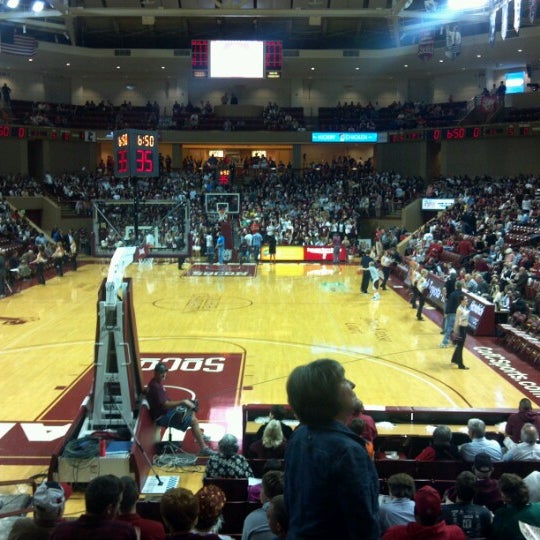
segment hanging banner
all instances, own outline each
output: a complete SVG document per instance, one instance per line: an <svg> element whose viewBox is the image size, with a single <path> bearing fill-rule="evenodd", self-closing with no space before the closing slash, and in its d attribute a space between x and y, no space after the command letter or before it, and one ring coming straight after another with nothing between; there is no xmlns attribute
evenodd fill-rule
<svg viewBox="0 0 540 540"><path fill-rule="evenodd" d="M433 57L434 51L434 41L433 36L431 32L423 32L420 37L417 56L420 60L425 61L429 61Z"/></svg>

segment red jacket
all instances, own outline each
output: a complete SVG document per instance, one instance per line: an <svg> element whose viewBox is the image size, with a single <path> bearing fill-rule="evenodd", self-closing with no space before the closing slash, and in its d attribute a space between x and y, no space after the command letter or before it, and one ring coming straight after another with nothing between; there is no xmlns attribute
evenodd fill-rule
<svg viewBox="0 0 540 540"><path fill-rule="evenodd" d="M507 422L505 430L506 434L516 443L520 443L521 429L525 423L531 423L540 431L540 416L535 412L530 410L528 411L521 411L510 415Z"/></svg>
<svg viewBox="0 0 540 540"><path fill-rule="evenodd" d="M165 540L165 530L162 523L154 520L143 518L135 513L130 514L121 514L117 516L116 520L128 523L132 525L140 530L140 540Z"/></svg>
<svg viewBox="0 0 540 540"><path fill-rule="evenodd" d="M431 526L424 526L414 522L404 525L400 525L389 528L382 537L382 540L466 540L467 538L462 529L456 525L448 525L443 521Z"/></svg>

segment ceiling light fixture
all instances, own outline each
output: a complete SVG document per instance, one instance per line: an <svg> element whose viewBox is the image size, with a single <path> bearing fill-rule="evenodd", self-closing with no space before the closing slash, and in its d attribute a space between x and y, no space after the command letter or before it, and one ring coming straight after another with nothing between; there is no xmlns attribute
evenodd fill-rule
<svg viewBox="0 0 540 540"><path fill-rule="evenodd" d="M8 0L6 4L8 8L12 9L16 9L19 5L19 0Z"/></svg>
<svg viewBox="0 0 540 540"><path fill-rule="evenodd" d="M42 12L45 6L45 2L41 0L35 0L33 3L31 8L34 13L38 13Z"/></svg>

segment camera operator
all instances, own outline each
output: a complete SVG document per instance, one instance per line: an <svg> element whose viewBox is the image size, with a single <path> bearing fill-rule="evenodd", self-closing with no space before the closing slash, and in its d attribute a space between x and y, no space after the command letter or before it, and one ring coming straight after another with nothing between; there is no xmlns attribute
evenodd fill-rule
<svg viewBox="0 0 540 540"><path fill-rule="evenodd" d="M171 427L184 431L191 427L196 441L200 448L200 455L205 456L211 455L215 453L212 449L207 446L206 442L199 426L198 420L194 413L198 407L198 401L186 399L180 400L171 400L164 386L164 382L168 370L166 366L161 362L156 365L154 371L154 375L147 387L146 397L150 406L150 414L154 422L158 425L166 428Z"/></svg>

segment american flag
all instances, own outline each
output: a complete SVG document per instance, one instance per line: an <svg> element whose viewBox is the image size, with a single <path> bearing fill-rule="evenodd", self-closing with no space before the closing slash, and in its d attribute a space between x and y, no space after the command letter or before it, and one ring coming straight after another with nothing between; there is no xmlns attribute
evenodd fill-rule
<svg viewBox="0 0 540 540"><path fill-rule="evenodd" d="M12 42L0 41L0 53L24 56L34 56L37 51L37 40L33 37L20 34L14 34Z"/></svg>

